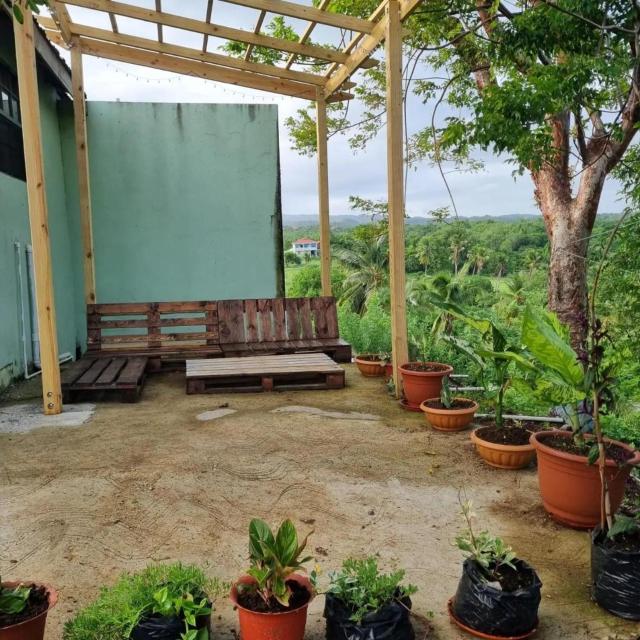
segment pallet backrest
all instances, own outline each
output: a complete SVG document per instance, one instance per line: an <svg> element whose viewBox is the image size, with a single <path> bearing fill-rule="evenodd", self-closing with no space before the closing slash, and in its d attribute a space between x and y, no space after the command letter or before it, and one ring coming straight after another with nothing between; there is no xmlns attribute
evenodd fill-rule
<svg viewBox="0 0 640 640"><path fill-rule="evenodd" d="M218 304L214 301L188 302L122 303L92 304L87 306L88 351L166 348L203 347L210 345L219 345L218 314Z"/></svg>
<svg viewBox="0 0 640 640"><path fill-rule="evenodd" d="M275 342L293 340L334 339L339 337L339 333L336 300L332 297L318 297L314 298L287 298L228 300L218 302L220 344Z"/></svg>

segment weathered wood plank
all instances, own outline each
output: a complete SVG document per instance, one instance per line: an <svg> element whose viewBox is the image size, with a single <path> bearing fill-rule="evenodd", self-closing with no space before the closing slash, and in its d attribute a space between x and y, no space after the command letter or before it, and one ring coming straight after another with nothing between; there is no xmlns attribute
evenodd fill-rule
<svg viewBox="0 0 640 640"><path fill-rule="evenodd" d="M286 298L285 301L287 336L289 340L298 340L301 334L300 327L298 303L300 301L296 298Z"/></svg>
<svg viewBox="0 0 640 640"><path fill-rule="evenodd" d="M259 342L259 337L258 317L257 300L246 300L245 303L246 325L246 338L247 342Z"/></svg>
<svg viewBox="0 0 640 640"><path fill-rule="evenodd" d="M277 298L272 300L274 327L274 339L282 341L287 340L286 322L284 300L280 298Z"/></svg>
<svg viewBox="0 0 640 640"><path fill-rule="evenodd" d="M272 303L271 299L258 299L258 311L260 315L261 342L272 342L275 338L273 328L272 307Z"/></svg>
<svg viewBox="0 0 640 640"><path fill-rule="evenodd" d="M96 380L94 385L109 385L114 384L118 376L124 367L127 361L126 358L114 358L107 366Z"/></svg>

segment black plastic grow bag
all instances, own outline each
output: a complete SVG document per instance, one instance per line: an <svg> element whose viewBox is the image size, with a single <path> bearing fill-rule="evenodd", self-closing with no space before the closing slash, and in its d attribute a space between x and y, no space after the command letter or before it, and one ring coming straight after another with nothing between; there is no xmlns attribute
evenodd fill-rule
<svg viewBox="0 0 640 640"><path fill-rule="evenodd" d="M598 526L592 533L591 557L592 594L594 600L603 608L619 617L632 620L640 620L640 550L632 551L623 551L604 547L605 535Z"/></svg>
<svg viewBox="0 0 640 640"><path fill-rule="evenodd" d="M139 621L132 631L130 636L131 640L180 640L182 634L185 630L185 621L174 616L168 617L157 615L153 615ZM202 616L197 619L197 629L208 627L210 622L210 616Z"/></svg>
<svg viewBox="0 0 640 640"><path fill-rule="evenodd" d="M410 617L411 600L405 597L401 602L392 602L375 612L367 613L359 624L349 619L353 612L337 597L329 593L325 599L324 617L326 618L326 640L413 640L415 636Z"/></svg>
<svg viewBox="0 0 640 640"><path fill-rule="evenodd" d="M495 636L515 636L527 634L537 626L538 610L541 598L541 582L534 569L522 560L515 560L514 564L519 572L529 572L532 578L530 586L511 592L504 591L488 584L476 563L468 558L463 565L463 571L453 603L453 612L456 618L470 628Z"/></svg>

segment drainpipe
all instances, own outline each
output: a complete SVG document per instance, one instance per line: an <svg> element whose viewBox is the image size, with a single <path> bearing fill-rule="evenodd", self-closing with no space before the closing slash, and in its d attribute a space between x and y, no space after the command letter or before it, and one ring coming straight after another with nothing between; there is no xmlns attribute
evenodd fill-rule
<svg viewBox="0 0 640 640"><path fill-rule="evenodd" d="M34 360L34 364L37 370L30 374L28 363L25 309L23 290L22 261L21 250L21 246L19 242L14 242L14 247L16 252L19 294L20 301L21 337L23 349L23 356L24 378L28 380L40 374L41 370L38 327L38 322L36 309L35 286L32 247L28 244L26 249L29 291L30 301L30 312L32 332L32 345ZM73 355L67 352L59 355L59 364L67 362L73 359Z"/></svg>

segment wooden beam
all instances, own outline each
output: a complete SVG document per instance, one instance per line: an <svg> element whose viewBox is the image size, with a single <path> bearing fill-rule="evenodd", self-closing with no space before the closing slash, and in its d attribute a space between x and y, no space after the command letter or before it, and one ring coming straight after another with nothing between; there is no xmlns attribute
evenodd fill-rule
<svg viewBox="0 0 640 640"><path fill-rule="evenodd" d="M347 79L359 68L364 67L367 61L386 36L387 31L386 25L388 18L388 13L378 21L370 35L358 39L346 63L342 64L331 76L328 80L325 92L326 96L330 95L332 91L338 90ZM401 22L410 15L423 0L397 0L399 6L400 18Z"/></svg>
<svg viewBox="0 0 640 640"><path fill-rule="evenodd" d="M49 8L54 21L60 31L62 38L67 45L70 45L71 41L71 34L69 26L71 21L67 8L63 3L57 0L53 0L50 4Z"/></svg>
<svg viewBox="0 0 640 640"><path fill-rule="evenodd" d="M163 42L163 28L162 24L158 23L157 26L158 42L161 43ZM161 12L162 11L161 0L155 0L155 7L157 12Z"/></svg>
<svg viewBox="0 0 640 640"><path fill-rule="evenodd" d="M114 34L110 31L72 23L71 31L74 36L80 36L86 39L105 41L141 49L180 57L266 76L285 79L324 87L325 79L320 75L303 72L288 70L271 65L252 62L246 62L240 59L224 55L200 51L193 48L159 42L155 40L123 34ZM39 21L47 30L50 26L50 20L42 17Z"/></svg>
<svg viewBox="0 0 640 640"><path fill-rule="evenodd" d="M114 14L110 12L109 14L108 14L113 33L117 33L120 31L119 30L116 18Z"/></svg>
<svg viewBox="0 0 640 640"><path fill-rule="evenodd" d="M211 22L213 7L213 0L208 0L207 5L205 21L207 24ZM209 35L204 33L203 40L203 44L202 51L205 52L207 51Z"/></svg>
<svg viewBox="0 0 640 640"><path fill-rule="evenodd" d="M62 399L58 352L50 241L43 160L39 97L34 40L34 24L32 14L28 7L23 7L24 20L22 24L13 19L15 40L16 60L20 98L20 107L26 171L29 215L35 274L36 303L40 344L44 414L59 414L62 410Z"/></svg>
<svg viewBox="0 0 640 640"><path fill-rule="evenodd" d="M316 100L316 86L308 84L298 83L278 78L263 76L247 71L240 71L207 63L184 59L161 53L148 52L136 48L92 40L85 38L80 38L80 46L83 53L113 60L172 72L254 89L311 100ZM341 94L336 99L349 99L350 94Z"/></svg>
<svg viewBox="0 0 640 640"><path fill-rule="evenodd" d="M316 101L316 121L317 155L318 191L320 242L322 296L332 296L331 273L330 231L329 208L329 191L328 178L327 121L326 102L322 89L318 87Z"/></svg>
<svg viewBox="0 0 640 640"><path fill-rule="evenodd" d="M404 188L403 177L404 168L402 88L402 30L400 0L388 0L385 23L386 56L387 146L388 183L389 264L390 276L392 349L394 380L397 398L402 392L399 367L408 361L405 280Z"/></svg>
<svg viewBox="0 0 640 640"><path fill-rule="evenodd" d="M307 25L304 31L299 38L299 43L305 43L317 25L317 22L313 21ZM332 0L321 0L320 4L318 5L318 9L322 11L326 10ZM286 69L292 68L291 67L296 58L296 54L290 54L285 66Z"/></svg>
<svg viewBox="0 0 640 640"><path fill-rule="evenodd" d="M112 13L126 17L209 35L216 37L274 49L291 53L296 53L316 59L342 63L347 62L348 55L325 47L304 44L224 26L213 23L209 25L203 21L148 9L111 0L65 0L66 4Z"/></svg>
<svg viewBox="0 0 640 640"><path fill-rule="evenodd" d="M266 11L261 11L256 22L254 29L254 34L259 34L261 30L264 20L266 16ZM251 56L255 45L249 44L245 52L244 59L245 61L249 61L251 58Z"/></svg>
<svg viewBox="0 0 640 640"><path fill-rule="evenodd" d="M72 95L73 99L77 166L81 230L83 247L84 291L86 304L96 304L95 266L93 244L92 217L91 195L87 139L86 112L82 57L80 44L76 38L71 49L71 61L73 90Z"/></svg>
<svg viewBox="0 0 640 640"><path fill-rule="evenodd" d="M284 0L224 0L227 2L250 8L258 9L285 16L314 22L342 29L365 33L371 33L373 29L373 24L367 20L344 14L325 11L308 5L304 5Z"/></svg>

